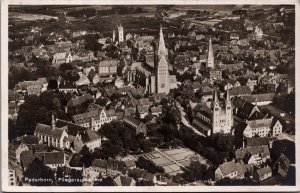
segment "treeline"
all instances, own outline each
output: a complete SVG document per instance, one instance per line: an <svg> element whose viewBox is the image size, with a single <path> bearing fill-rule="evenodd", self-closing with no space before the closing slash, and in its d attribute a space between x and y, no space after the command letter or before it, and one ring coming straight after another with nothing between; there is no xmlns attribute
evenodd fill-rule
<svg viewBox="0 0 300 193"><path fill-rule="evenodd" d="M102 10L98 10L90 8L78 10L71 11L67 13L67 16L76 17L76 18L85 17L92 17L97 15L100 16L107 16L116 14L120 15L133 14L142 13L146 12L140 7L135 7L121 6L117 6L119 7L115 7L108 9Z"/></svg>

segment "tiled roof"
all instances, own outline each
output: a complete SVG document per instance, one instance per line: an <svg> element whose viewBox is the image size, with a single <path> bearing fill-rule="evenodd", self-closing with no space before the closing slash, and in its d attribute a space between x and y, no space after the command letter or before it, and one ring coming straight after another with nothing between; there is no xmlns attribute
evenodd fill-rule
<svg viewBox="0 0 300 193"><path fill-rule="evenodd" d="M133 117L132 116L128 116L124 118L124 122L133 127L136 128L140 125L141 122Z"/></svg>
<svg viewBox="0 0 300 193"><path fill-rule="evenodd" d="M232 162L226 162L221 165L219 165L219 167L223 175L227 175L232 173L236 171L237 171L237 166L235 162L231 161Z"/></svg>
<svg viewBox="0 0 300 193"><path fill-rule="evenodd" d="M234 87L229 90L229 94L232 96L245 95L251 95L252 92L249 86L240 86L238 87Z"/></svg>
<svg viewBox="0 0 300 193"><path fill-rule="evenodd" d="M57 128L57 126L54 130L49 126L44 124L38 123L37 125L34 133L43 134L45 134L57 139L61 139L60 138L62 135L65 128Z"/></svg>
<svg viewBox="0 0 300 193"><path fill-rule="evenodd" d="M21 152L20 157L21 162L23 166L23 167L27 168L31 162L32 162L34 158L33 153L30 149L29 151L25 151Z"/></svg>
<svg viewBox="0 0 300 193"><path fill-rule="evenodd" d="M101 138L98 134L90 129L83 127L79 125L77 125L73 123L61 120L58 120L56 123L56 125L67 128L67 131L68 135L75 136L79 133L84 144Z"/></svg>
<svg viewBox="0 0 300 193"><path fill-rule="evenodd" d="M254 137L252 138L246 138L246 147L252 147L265 145L269 145L269 140L271 140L267 137Z"/></svg>
<svg viewBox="0 0 300 193"><path fill-rule="evenodd" d="M121 175L117 177L114 179L114 183L115 182L117 186L130 186L135 183L135 180L131 177Z"/></svg>
<svg viewBox="0 0 300 193"><path fill-rule="evenodd" d="M259 176L262 176L269 173L272 173L272 171L271 167L268 166L266 167L261 168L256 170L258 171L256 171Z"/></svg>
<svg viewBox="0 0 300 193"><path fill-rule="evenodd" d="M245 156L249 153L251 155L256 155L260 154L262 157L266 157L270 156L270 152L268 146L266 145L262 145L264 146L256 146L248 147L241 149L237 149L235 152L236 159L240 160L244 159Z"/></svg>
<svg viewBox="0 0 300 193"><path fill-rule="evenodd" d="M64 152L60 151L61 152L48 152L44 153L44 164L64 164L65 162L65 157Z"/></svg>

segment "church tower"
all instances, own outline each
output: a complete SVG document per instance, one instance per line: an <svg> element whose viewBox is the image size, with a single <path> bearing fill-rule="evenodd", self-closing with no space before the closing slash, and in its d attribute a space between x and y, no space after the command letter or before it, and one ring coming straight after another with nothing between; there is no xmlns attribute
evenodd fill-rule
<svg viewBox="0 0 300 193"><path fill-rule="evenodd" d="M118 33L119 43L124 41L124 33L123 28L120 24L118 27Z"/></svg>
<svg viewBox="0 0 300 193"><path fill-rule="evenodd" d="M115 30L113 30L112 38L112 42L115 42L116 37Z"/></svg>
<svg viewBox="0 0 300 193"><path fill-rule="evenodd" d="M231 128L233 125L233 113L231 101L229 93L229 89L227 89L226 94L225 104L226 104L225 110L225 114L226 116L225 121L227 128L227 133L230 133L231 132Z"/></svg>
<svg viewBox="0 0 300 193"><path fill-rule="evenodd" d="M207 56L206 67L209 67L214 68L214 57L212 43L211 39L210 37L209 43L208 52Z"/></svg>
<svg viewBox="0 0 300 193"><path fill-rule="evenodd" d="M168 94L169 92L169 78L168 63L167 59L168 53L165 47L165 44L163 35L162 28L160 28L160 34L159 45L157 53L157 60L156 77L157 81L156 82L157 93L164 93Z"/></svg>
<svg viewBox="0 0 300 193"><path fill-rule="evenodd" d="M217 91L218 90L215 90L212 105L211 103L212 113L213 111L212 120L212 133L216 133L220 128L217 127L219 127L220 115L221 108L219 102Z"/></svg>

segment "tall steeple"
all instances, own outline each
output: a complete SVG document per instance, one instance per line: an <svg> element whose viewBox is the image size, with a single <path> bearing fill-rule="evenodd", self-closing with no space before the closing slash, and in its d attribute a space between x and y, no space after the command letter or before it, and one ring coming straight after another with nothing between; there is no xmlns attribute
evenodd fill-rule
<svg viewBox="0 0 300 193"><path fill-rule="evenodd" d="M213 111L218 110L219 104L219 102L217 90L215 90L214 93L213 100L211 104L211 106L213 110Z"/></svg>
<svg viewBox="0 0 300 193"><path fill-rule="evenodd" d="M54 130L56 126L55 117L54 119L54 114L52 112L52 117L51 126L52 130Z"/></svg>
<svg viewBox="0 0 300 193"><path fill-rule="evenodd" d="M168 94L170 89L169 88L169 74L168 67L167 54L168 54L166 49L163 35L162 29L160 26L160 33L159 46L157 54L156 76L156 92L159 93L164 93Z"/></svg>
<svg viewBox="0 0 300 193"><path fill-rule="evenodd" d="M209 67L214 68L214 56L213 52L212 41L210 37L209 44L207 58L207 65L205 66Z"/></svg>
<svg viewBox="0 0 300 193"><path fill-rule="evenodd" d="M114 29L113 29L112 42L116 42L115 41L116 34Z"/></svg>
<svg viewBox="0 0 300 193"><path fill-rule="evenodd" d="M226 101L227 103L232 101L230 99L229 88L229 84L227 84L226 97Z"/></svg>
<svg viewBox="0 0 300 193"><path fill-rule="evenodd" d="M160 28L160 34L159 45L158 52L159 60L163 54L166 58L167 54L167 51L165 45L163 33L161 25Z"/></svg>

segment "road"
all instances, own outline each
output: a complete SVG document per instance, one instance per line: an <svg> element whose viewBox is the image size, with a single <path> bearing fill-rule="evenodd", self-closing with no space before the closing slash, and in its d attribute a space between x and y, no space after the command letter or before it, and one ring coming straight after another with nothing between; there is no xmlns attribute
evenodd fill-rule
<svg viewBox="0 0 300 193"><path fill-rule="evenodd" d="M191 125L190 124L186 118L185 117L186 113L183 111L183 107L180 106L179 103L176 103L176 105L180 111L181 113L181 123L187 127L193 130L195 134L196 133L198 135L206 137L205 135L200 132L195 128Z"/></svg>

